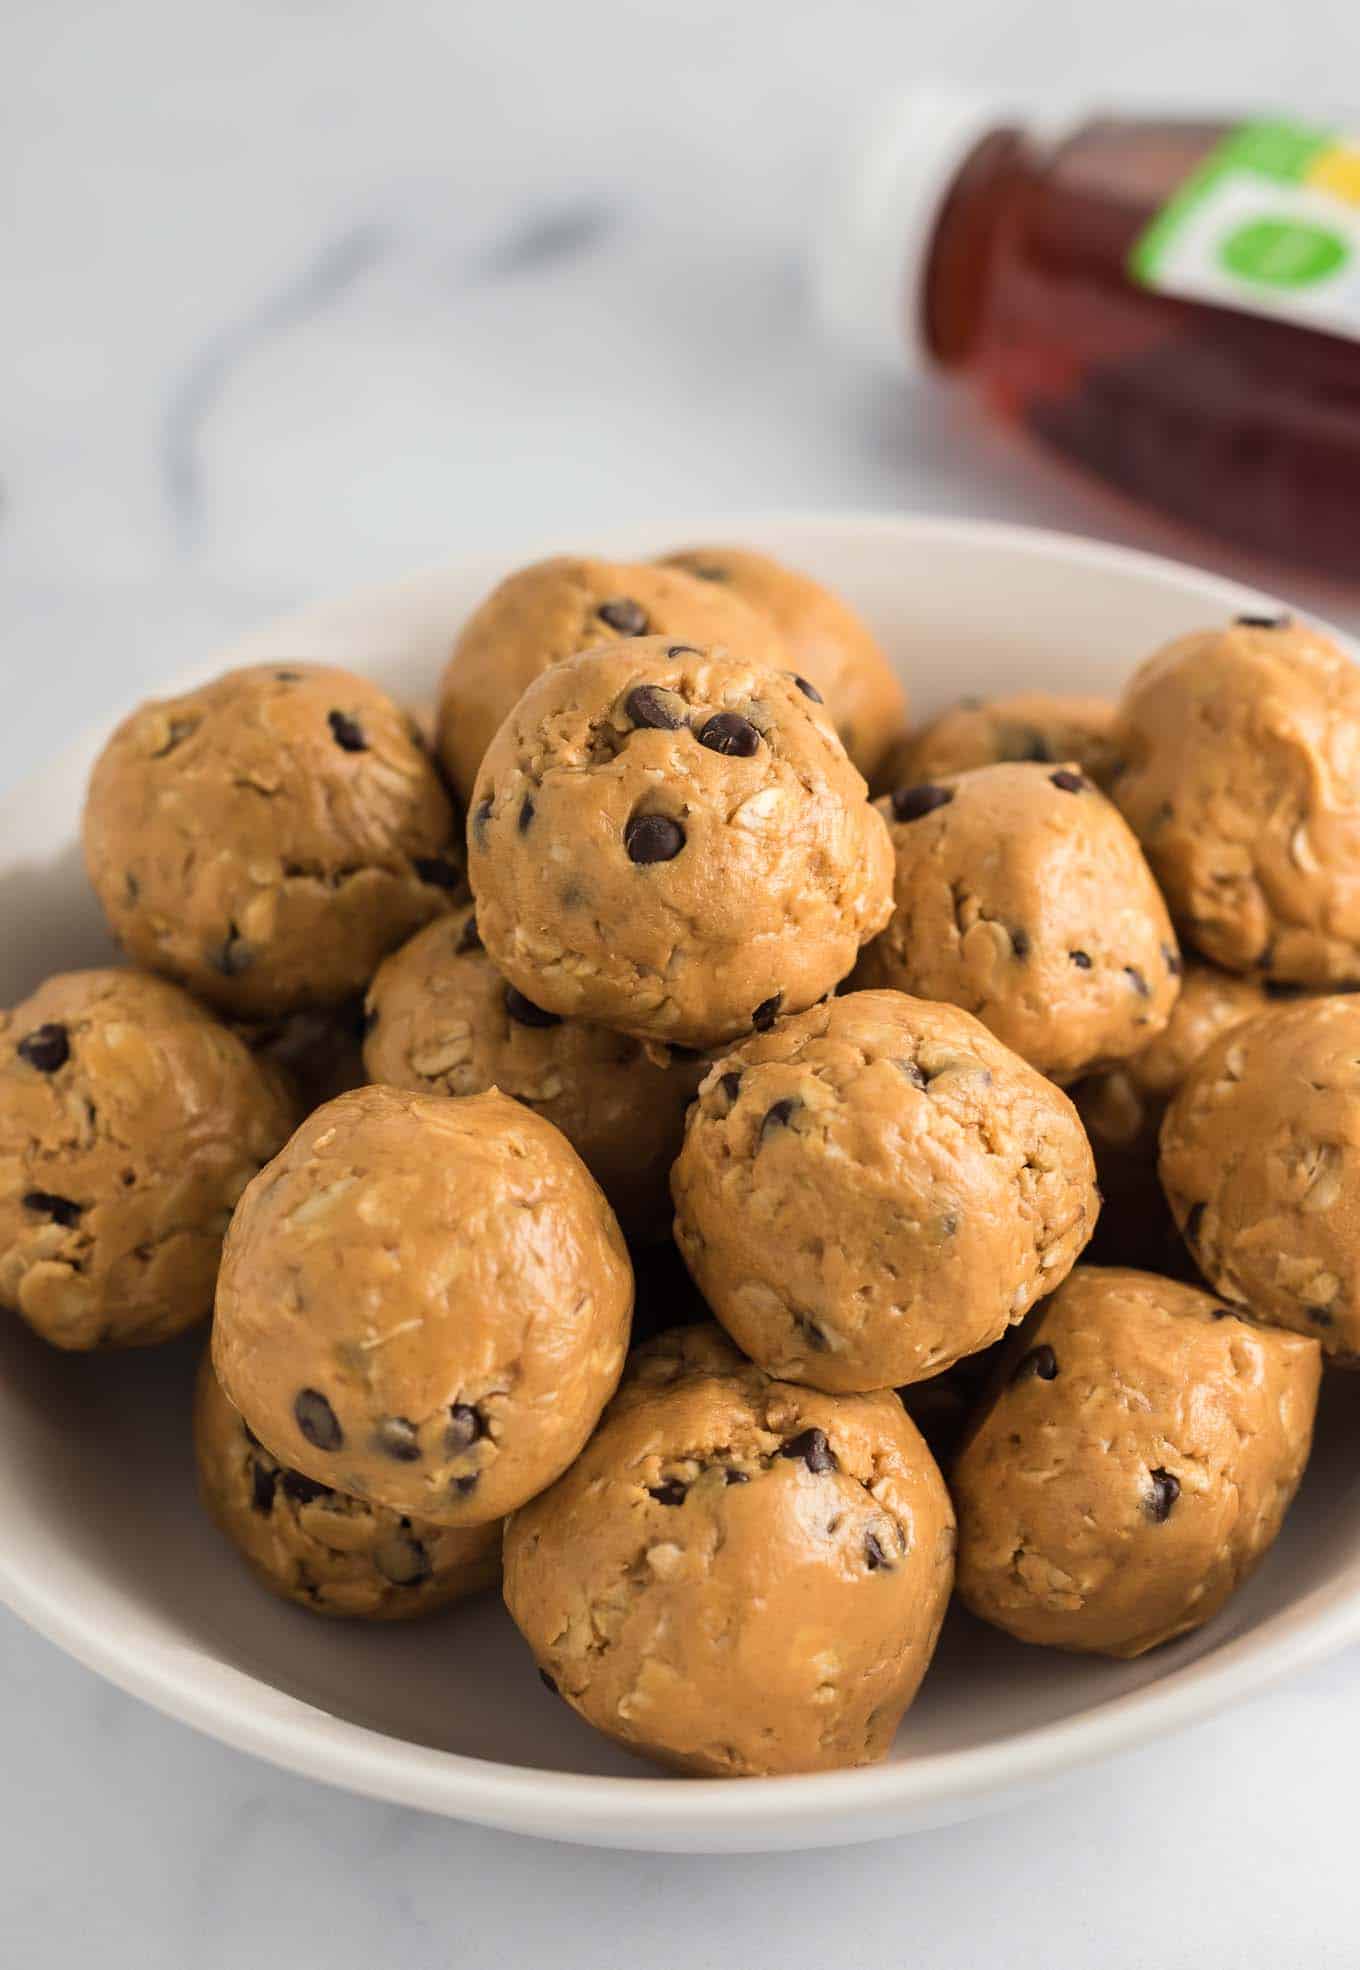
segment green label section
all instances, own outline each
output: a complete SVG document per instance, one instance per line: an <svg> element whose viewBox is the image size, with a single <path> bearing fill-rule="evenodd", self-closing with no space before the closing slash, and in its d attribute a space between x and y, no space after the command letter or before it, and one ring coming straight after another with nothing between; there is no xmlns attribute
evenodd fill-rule
<svg viewBox="0 0 1360 1970"><path fill-rule="evenodd" d="M1232 131L1178 189L1136 243L1130 257L1130 273L1142 285L1158 286L1158 269L1164 253L1182 229L1185 221L1221 182L1241 172L1292 186L1301 183L1316 160L1336 143L1336 132L1279 120L1245 124Z"/></svg>

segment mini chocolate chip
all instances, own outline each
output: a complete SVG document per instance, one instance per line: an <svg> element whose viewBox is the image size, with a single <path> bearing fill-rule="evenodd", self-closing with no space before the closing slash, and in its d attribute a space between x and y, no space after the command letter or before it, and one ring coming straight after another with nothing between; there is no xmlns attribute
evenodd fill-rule
<svg viewBox="0 0 1360 1970"><path fill-rule="evenodd" d="M928 1084L926 1075L916 1062L904 1059L897 1059L895 1064L913 1087L919 1090L924 1090Z"/></svg>
<svg viewBox="0 0 1360 1970"><path fill-rule="evenodd" d="M301 681L302 673L290 670L280 670L275 672L275 681L282 683L292 683Z"/></svg>
<svg viewBox="0 0 1360 1970"><path fill-rule="evenodd" d="M532 796L526 795L521 805L517 820L517 831L521 834L526 833L534 820L536 809Z"/></svg>
<svg viewBox="0 0 1360 1970"><path fill-rule="evenodd" d="M336 743L341 749L351 753L359 753L368 750L368 742L359 724L342 711L332 710L328 716L328 722Z"/></svg>
<svg viewBox="0 0 1360 1970"><path fill-rule="evenodd" d="M446 891L454 891L459 887L461 879L460 871L453 862L443 857L414 857L413 866L420 881L425 884Z"/></svg>
<svg viewBox="0 0 1360 1970"><path fill-rule="evenodd" d="M735 1103L739 1093L742 1077L739 1069L725 1073L721 1076L718 1083L719 1090L727 1099L729 1103Z"/></svg>
<svg viewBox="0 0 1360 1970"><path fill-rule="evenodd" d="M1172 946L1162 945L1162 953L1167 970L1170 975L1178 978L1183 976L1184 968L1183 962L1178 952Z"/></svg>
<svg viewBox="0 0 1360 1970"><path fill-rule="evenodd" d="M894 1564L876 1533L872 1529L865 1535L865 1553L867 1565L870 1571L881 1569L893 1570Z"/></svg>
<svg viewBox="0 0 1360 1970"><path fill-rule="evenodd" d="M620 597L606 602L600 605L597 612L600 619L623 636L634 637L644 634L648 625L646 613L640 604L632 598Z"/></svg>
<svg viewBox="0 0 1360 1970"><path fill-rule="evenodd" d="M308 1442L318 1449L329 1452L337 1451L344 1442L343 1432L332 1406L324 1395L316 1389L308 1387L299 1391L294 1400L293 1412L299 1429Z"/></svg>
<svg viewBox="0 0 1360 1970"><path fill-rule="evenodd" d="M399 1462L419 1461L421 1453L416 1426L408 1419L397 1415L381 1419L375 1431L375 1445L383 1454Z"/></svg>
<svg viewBox="0 0 1360 1970"><path fill-rule="evenodd" d="M1031 948L1030 940L1027 933L1021 929L1012 927L1009 931L1009 935L1015 957L1022 960L1028 956Z"/></svg>
<svg viewBox="0 0 1360 1970"><path fill-rule="evenodd" d="M335 1495L332 1487L316 1481L296 1470L286 1469L280 1475L279 1481L286 1496L293 1502L301 1505Z"/></svg>
<svg viewBox="0 0 1360 1970"><path fill-rule="evenodd" d="M126 871L124 880L126 896L128 901L135 904L140 899L141 887L139 879L132 871Z"/></svg>
<svg viewBox="0 0 1360 1970"><path fill-rule="evenodd" d="M490 797L482 799L473 813L472 828L474 840L479 847L484 845L487 825L493 812L493 801Z"/></svg>
<svg viewBox="0 0 1360 1970"><path fill-rule="evenodd" d="M1152 1489L1147 1499L1145 1508L1148 1516L1156 1523L1166 1522L1180 1495L1181 1487L1178 1478L1166 1469L1159 1467L1150 1472Z"/></svg>
<svg viewBox="0 0 1360 1970"><path fill-rule="evenodd" d="M714 752L733 757L749 757L757 753L760 743L760 736L754 725L740 714L731 711L717 713L709 719L698 733L699 743Z"/></svg>
<svg viewBox="0 0 1360 1970"><path fill-rule="evenodd" d="M538 1667L538 1673L541 1683L553 1695L559 1695L558 1685L550 1673L545 1669Z"/></svg>
<svg viewBox="0 0 1360 1970"><path fill-rule="evenodd" d="M1012 1385L1032 1377L1050 1382L1056 1378L1059 1371L1054 1351L1049 1344L1039 1344L1027 1352L1020 1360L1010 1378Z"/></svg>
<svg viewBox="0 0 1360 1970"><path fill-rule="evenodd" d="M1278 630L1286 628L1291 624L1292 618L1286 611L1275 615L1250 613L1240 614L1234 619L1237 625L1250 628L1266 630Z"/></svg>
<svg viewBox="0 0 1360 1970"><path fill-rule="evenodd" d="M1191 1206L1181 1233L1188 1244L1194 1245L1198 1240L1206 1207L1202 1201Z"/></svg>
<svg viewBox="0 0 1360 1970"><path fill-rule="evenodd" d="M1080 969L1089 971L1092 967L1092 959L1086 951L1081 949L1074 949L1069 951L1070 961Z"/></svg>
<svg viewBox="0 0 1360 1970"><path fill-rule="evenodd" d="M537 1006L512 985L507 985L504 995L504 1006L509 1017L517 1023L530 1027L546 1029L560 1023L560 1016Z"/></svg>
<svg viewBox="0 0 1360 1970"><path fill-rule="evenodd" d="M1024 728L1010 734L1008 740L1002 742L1006 747L1006 758L1025 763L1049 763L1053 757L1051 747L1043 734L1033 728Z"/></svg>
<svg viewBox="0 0 1360 1970"><path fill-rule="evenodd" d="M749 1476L746 1472L729 1467L725 1471L725 1486L730 1486L749 1483Z"/></svg>
<svg viewBox="0 0 1360 1970"><path fill-rule="evenodd" d="M1151 989L1145 976L1136 966L1126 966L1122 968L1139 997L1147 998L1151 997Z"/></svg>
<svg viewBox="0 0 1360 1970"><path fill-rule="evenodd" d="M686 708L683 700L675 693L656 685L637 685L629 692L625 701L625 711L634 727L667 730L677 730L684 722Z"/></svg>
<svg viewBox="0 0 1360 1970"><path fill-rule="evenodd" d="M67 1026L50 1021L35 1029L18 1042L17 1053L28 1065L45 1074L55 1073L68 1062L71 1051Z"/></svg>
<svg viewBox="0 0 1360 1970"><path fill-rule="evenodd" d="M654 1487L649 1487L649 1496L660 1504L673 1507L682 1505L687 1495L688 1487L678 1479L669 1479Z"/></svg>
<svg viewBox="0 0 1360 1970"><path fill-rule="evenodd" d="M632 816L624 829L624 844L630 861L638 865L647 865L667 862L677 857L685 846L686 837L683 827L670 817L659 813L651 812Z"/></svg>
<svg viewBox="0 0 1360 1970"><path fill-rule="evenodd" d="M469 915L462 928L455 949L455 955L465 955L483 948L475 912Z"/></svg>
<svg viewBox="0 0 1360 1970"><path fill-rule="evenodd" d="M460 1402L451 1405L449 1422L445 1432L445 1451L450 1456L456 1456L469 1448L485 1434L485 1422L480 1412L475 1406Z"/></svg>
<svg viewBox="0 0 1360 1970"><path fill-rule="evenodd" d="M782 991L759 1003L752 1016L752 1024L755 1031L764 1033L771 1029L777 1018L782 1005L783 995Z"/></svg>
<svg viewBox="0 0 1360 1970"><path fill-rule="evenodd" d="M807 678L795 673L790 673L797 688L806 697L814 703L821 704L825 701L819 690Z"/></svg>
<svg viewBox="0 0 1360 1970"><path fill-rule="evenodd" d="M894 819L903 824L923 817L951 803L955 797L955 789L927 782L899 788L891 794L891 806Z"/></svg>
<svg viewBox="0 0 1360 1970"><path fill-rule="evenodd" d="M32 1191L24 1195L22 1202L25 1209L47 1217L63 1228L72 1228L77 1225L82 1214L82 1206L65 1197L42 1191Z"/></svg>
<svg viewBox="0 0 1360 1970"><path fill-rule="evenodd" d="M251 1488L251 1507L259 1515L268 1515L272 1510L279 1474L276 1468L266 1466L253 1459L250 1462Z"/></svg>
<svg viewBox="0 0 1360 1970"><path fill-rule="evenodd" d="M667 657L673 661L688 656L697 656L701 654L700 650L695 646L684 644L671 644L667 650Z"/></svg>
<svg viewBox="0 0 1360 1970"><path fill-rule="evenodd" d="M839 1469L839 1465L825 1434L820 1428L812 1427L783 1443L778 1454L783 1458L802 1461L810 1472L818 1474Z"/></svg>
<svg viewBox="0 0 1360 1970"><path fill-rule="evenodd" d="M454 1489L461 1496L471 1495L475 1490L479 1482L479 1474L475 1473L470 1475L457 1477L454 1482Z"/></svg>
<svg viewBox="0 0 1360 1970"><path fill-rule="evenodd" d="M796 1097L785 1097L775 1102L766 1112L760 1124L759 1139L763 1142L766 1137L786 1127L794 1113L803 1103Z"/></svg>
<svg viewBox="0 0 1360 1970"><path fill-rule="evenodd" d="M240 976L250 968L253 962L253 955L248 945L233 924L223 943L211 954L210 961L215 969L222 975L229 978Z"/></svg>
<svg viewBox="0 0 1360 1970"><path fill-rule="evenodd" d="M1082 773L1066 768L1061 768L1049 776L1051 784L1057 789L1074 794L1085 791L1090 784Z"/></svg>

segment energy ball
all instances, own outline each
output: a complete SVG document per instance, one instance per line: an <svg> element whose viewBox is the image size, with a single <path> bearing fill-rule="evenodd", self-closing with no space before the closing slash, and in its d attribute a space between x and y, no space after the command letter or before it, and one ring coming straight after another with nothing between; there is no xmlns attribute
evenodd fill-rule
<svg viewBox="0 0 1360 1970"><path fill-rule="evenodd" d="M727 546L695 547L664 557L663 566L680 569L743 600L772 620L786 645L788 663L826 704L849 758L869 780L906 724L907 702L904 686L866 623L839 596L811 578L755 551Z"/></svg>
<svg viewBox="0 0 1360 1970"><path fill-rule="evenodd" d="M685 1113L706 1065L682 1052L678 1058L609 1029L543 1011L506 982L483 951L473 910L469 905L423 929L379 970L368 996L367 1078L390 1085L458 1097L495 1088L529 1106L562 1132L600 1185L629 1237L648 1241L670 1235L669 1171L682 1141Z"/></svg>
<svg viewBox="0 0 1360 1970"><path fill-rule="evenodd" d="M377 1620L398 1620L429 1613L496 1585L500 1575L501 1523L465 1528L440 1527L343 1494L279 1462L259 1443L222 1391L206 1352L197 1379L194 1425L200 1492L209 1514L263 1584L278 1595L321 1614Z"/></svg>
<svg viewBox="0 0 1360 1970"><path fill-rule="evenodd" d="M1117 764L1112 732L1116 708L1113 701L1100 697L1026 692L991 700L964 699L895 747L889 763L894 777L882 779L884 792L985 766L1008 762L1038 762L1052 765L1073 764L1102 787L1106 787Z"/></svg>
<svg viewBox="0 0 1360 1970"><path fill-rule="evenodd" d="M892 853L886 827L819 706L789 677L732 655L690 650L647 637L545 671L526 692L484 758L469 819L469 865L481 937L497 968L536 1006L654 1040L704 1049L801 1010L835 987L891 911Z"/></svg>
<svg viewBox="0 0 1360 1970"><path fill-rule="evenodd" d="M1360 672L1338 645L1303 625L1243 618L1229 628L1196 633L1173 643L1136 672L1121 701L1116 740L1124 765L1113 795L1140 839L1182 932L1206 957L1233 971L1259 970L1278 980L1317 985L1360 980Z"/></svg>
<svg viewBox="0 0 1360 1970"><path fill-rule="evenodd" d="M132 971L111 969L58 974L0 1019L0 1304L16 1310L41 1337L67 1350L151 1345L168 1339L209 1315L224 1235L238 1197L296 1125L296 1107L280 1076L177 986Z"/></svg>
<svg viewBox="0 0 1360 1970"><path fill-rule="evenodd" d="M895 854L895 912L887 927L863 954L855 982L962 1006L1040 1071L1063 1083L1141 1050L1166 1024L1179 991L1181 963L1168 912L1135 839L1115 808L1077 767L1010 762L901 788L877 804L889 823Z"/></svg>
<svg viewBox="0 0 1360 1970"><path fill-rule="evenodd" d="M363 991L381 958L444 907L463 881L452 806L409 718L375 684L325 666L261 666L232 671L180 698L143 705L120 725L95 765L84 813L84 845L89 876L115 937L135 962L174 978L235 1019L261 1020L341 1002Z"/></svg>
<svg viewBox="0 0 1360 1970"><path fill-rule="evenodd" d="M1249 1308L1254 1316L1317 1337L1328 1357L1353 1365L1360 1357L1360 1001L1330 996L1277 1007L1221 1037L1196 1061L1167 1110L1161 1133L1160 1173L1169 1204L1196 1263L1218 1293Z"/></svg>
<svg viewBox="0 0 1360 1970"><path fill-rule="evenodd" d="M709 1307L740 1347L772 1375L837 1393L921 1382L993 1342L1063 1279L1092 1232L1098 1209L1091 1152L1067 1097L961 1010L883 991L843 996L748 1040L715 1064L703 1082L672 1177L676 1241Z"/></svg>
<svg viewBox="0 0 1360 1970"><path fill-rule="evenodd" d="M706 1327L661 1336L635 1355L626 1384L584 1453L556 1486L513 1515L505 1534L505 1600L547 1680L588 1722L633 1750L686 1773L747 1776L859 1766L883 1758L933 1656L952 1581L955 1529L949 1496L922 1439L893 1394L830 1396L772 1380Z"/></svg>
<svg viewBox="0 0 1360 1970"><path fill-rule="evenodd" d="M448 778L465 805L470 803L480 763L494 736L528 686L548 667L582 652L624 640L650 637L701 645L732 645L752 661L781 670L792 662L772 621L736 595L676 569L579 557L558 557L520 569L501 583L470 618L456 642L443 676L437 718L437 748Z"/></svg>
<svg viewBox="0 0 1360 1970"><path fill-rule="evenodd" d="M1278 1533L1309 1456L1320 1374L1317 1343L1247 1324L1204 1292L1143 1272L1082 1266L1044 1308L1003 1386L955 1462L951 1482L959 1517L959 1592L973 1612L1023 1641L1129 1659L1202 1625L1216 1614L1264 1555Z"/></svg>
<svg viewBox="0 0 1360 1970"><path fill-rule="evenodd" d="M460 1100L369 1086L341 1097L315 1113L243 1196L223 1255L213 1339L214 1363L228 1397L276 1460L338 1490L444 1526L486 1525L552 1482L586 1442L622 1371L633 1298L632 1272L616 1219L579 1158L553 1126L496 1091Z"/></svg>

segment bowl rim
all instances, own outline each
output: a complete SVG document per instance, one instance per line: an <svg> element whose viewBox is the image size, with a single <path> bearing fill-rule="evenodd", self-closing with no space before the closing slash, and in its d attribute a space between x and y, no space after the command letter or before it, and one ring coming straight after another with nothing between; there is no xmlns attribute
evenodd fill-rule
<svg viewBox="0 0 1360 1970"><path fill-rule="evenodd" d="M999 1806L1064 1775L1203 1719L1360 1639L1360 1584L1331 1581L1165 1678L1098 1702L1063 1720L1026 1727L984 1743L846 1771L732 1781L581 1773L513 1764L429 1747L330 1714L224 1662L185 1651L145 1651L118 1620L102 1618L116 1587L74 1598L7 1544L0 1548L0 1601L85 1666L152 1707L276 1766L364 1795L494 1827L584 1844L698 1852L842 1844L947 1821ZM1159 554L1060 531L966 518L871 511L776 509L675 520L634 520L622 528L592 530L622 551L654 552L657 540L871 536L1021 556L1195 590L1207 602L1231 611L1281 604L1262 590ZM503 555L490 546L445 558L403 577L313 601L249 631L189 674L251 659L255 645L344 609L396 603L436 577L476 565L512 566L546 550L518 541ZM99 739L88 733L64 745L0 796L0 819L60 764L90 756Z"/></svg>

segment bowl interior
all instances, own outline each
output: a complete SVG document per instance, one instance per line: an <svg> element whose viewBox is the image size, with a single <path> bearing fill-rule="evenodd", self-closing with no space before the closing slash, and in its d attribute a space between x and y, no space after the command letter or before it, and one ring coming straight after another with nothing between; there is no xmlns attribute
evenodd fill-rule
<svg viewBox="0 0 1360 1970"><path fill-rule="evenodd" d="M199 1510L193 1488L188 1399L198 1340L140 1357L62 1358L12 1322L0 1329L0 1592L24 1614L113 1679L234 1741L327 1778L495 1823L634 1845L704 1845L705 1786L658 1777L596 1736L540 1686L525 1649L494 1598L404 1629L322 1623L260 1592ZM724 1845L832 1841L967 1809L1025 1773L1056 1769L1113 1738L1072 1728L1117 1716L1121 1741L1236 1694L1308 1653L1310 1632L1360 1627L1360 1474L1348 1452L1360 1422L1360 1377L1329 1376L1316 1456L1280 1544L1250 1585L1210 1628L1128 1666L1028 1650L956 1612L888 1765L873 1773L724 1788ZM1028 686L1105 692L1162 639L1263 598L1192 571L1076 542L948 523L790 520L697 525L620 543L619 552L649 553L691 537L741 536L825 577L866 610L907 679L922 715L961 694ZM100 736L94 734L1 803L0 999L9 1004L51 970L107 959L109 950L84 882L75 840L83 778ZM413 703L430 699L450 630L518 554L436 570L393 589L315 608L248 639L227 660L321 657L367 671ZM549 1774L572 1774L596 1783L555 1793Z"/></svg>

